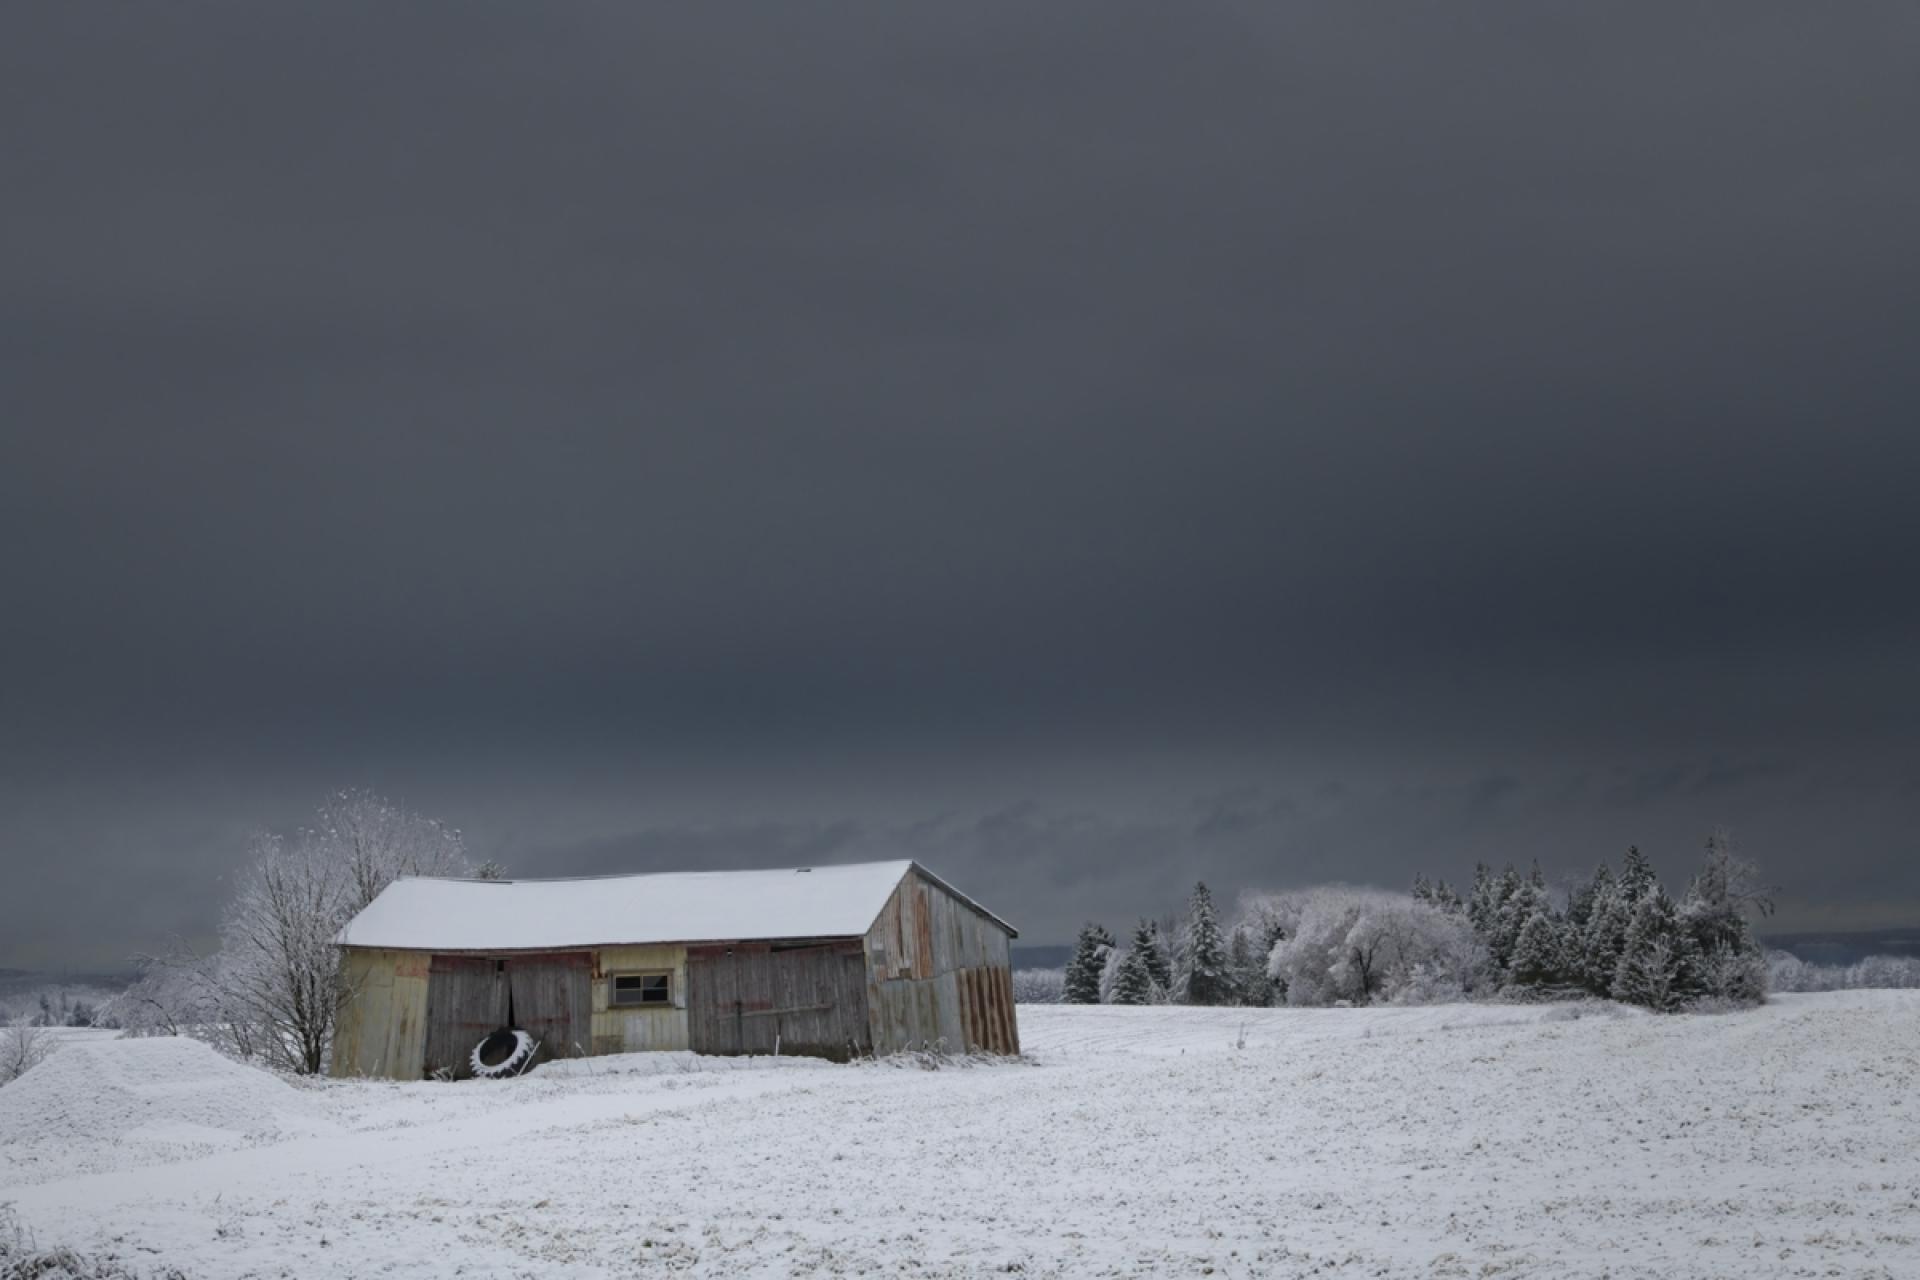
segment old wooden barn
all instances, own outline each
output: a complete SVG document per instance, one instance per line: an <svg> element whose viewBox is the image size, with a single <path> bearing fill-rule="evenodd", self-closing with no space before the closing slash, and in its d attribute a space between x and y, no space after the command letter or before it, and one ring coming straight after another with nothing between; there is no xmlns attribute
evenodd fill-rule
<svg viewBox="0 0 1920 1280"><path fill-rule="evenodd" d="M474 1048L494 1032L516 1028L537 1040L540 1059L668 1049L715 1054L806 1054L838 1059L921 1047L1014 1054L1019 1044L1008 962L1013 927L918 864L899 861L774 871L676 873L565 880L401 879L387 888L339 935L345 988L331 1058L333 1075L412 1079L468 1076Z"/></svg>

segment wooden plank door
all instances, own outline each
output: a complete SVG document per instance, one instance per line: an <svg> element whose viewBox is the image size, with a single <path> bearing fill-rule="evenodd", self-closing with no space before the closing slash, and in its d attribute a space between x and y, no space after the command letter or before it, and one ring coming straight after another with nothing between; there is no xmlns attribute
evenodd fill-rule
<svg viewBox="0 0 1920 1280"><path fill-rule="evenodd" d="M504 969L509 993L509 1017L511 1025L532 1035L540 1044L533 1062L586 1055L591 1047L591 998L592 964L589 952L512 956L505 961Z"/></svg>
<svg viewBox="0 0 1920 1280"><path fill-rule="evenodd" d="M489 957L433 955L429 964L424 1073L429 1079L442 1070L459 1080L471 1077L470 1053L486 1035L508 1024L508 988L499 962Z"/></svg>
<svg viewBox="0 0 1920 1280"><path fill-rule="evenodd" d="M693 1051L714 1054L796 1054L841 1059L870 1050L864 957L858 940L798 946L759 944L689 948L687 963L689 1042Z"/></svg>

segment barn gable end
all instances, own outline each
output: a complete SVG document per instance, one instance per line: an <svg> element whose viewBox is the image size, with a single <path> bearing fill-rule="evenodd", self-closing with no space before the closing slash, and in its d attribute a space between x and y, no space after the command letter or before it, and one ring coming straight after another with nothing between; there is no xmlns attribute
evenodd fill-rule
<svg viewBox="0 0 1920 1280"><path fill-rule="evenodd" d="M1011 927L916 865L903 877L865 937L868 966L868 1013L874 1052L883 1054L913 1049L1012 1054L1020 1051L1010 974Z"/></svg>

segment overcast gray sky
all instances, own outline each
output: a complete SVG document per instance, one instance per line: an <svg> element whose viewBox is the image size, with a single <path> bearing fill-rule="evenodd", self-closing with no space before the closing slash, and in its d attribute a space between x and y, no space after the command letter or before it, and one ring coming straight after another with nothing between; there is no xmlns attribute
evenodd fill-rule
<svg viewBox="0 0 1920 1280"><path fill-rule="evenodd" d="M918 856L1044 941L1169 905L1202 875L1224 893L1335 877L1386 884L1534 856L1559 875L1640 842L1677 886L1708 828L1725 823L1783 887L1783 926L1920 922L1920 74L1920 12L1911 5L1115 5L8 5L0 28L0 966L97 966L213 923L249 828L295 826L330 787L364 784L462 826L475 850L528 875Z"/></svg>

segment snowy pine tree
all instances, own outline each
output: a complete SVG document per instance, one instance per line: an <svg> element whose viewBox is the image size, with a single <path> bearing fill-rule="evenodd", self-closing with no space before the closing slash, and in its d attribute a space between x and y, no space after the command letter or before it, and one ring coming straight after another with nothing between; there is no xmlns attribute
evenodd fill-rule
<svg viewBox="0 0 1920 1280"><path fill-rule="evenodd" d="M1182 1003L1196 1005L1222 1005L1231 1002L1233 986L1226 949L1209 890L1203 882L1198 883L1189 901L1182 948L1181 983L1175 995Z"/></svg>
<svg viewBox="0 0 1920 1280"><path fill-rule="evenodd" d="M1772 911L1771 899L1759 884L1756 869L1735 854L1729 833L1717 829L1708 839L1703 867L1693 880L1678 911L1679 923L1699 953L1697 994L1742 1003L1758 1003L1766 995L1766 970L1764 953L1746 917L1749 910L1764 916Z"/></svg>
<svg viewBox="0 0 1920 1280"><path fill-rule="evenodd" d="M1080 930L1073 955L1066 966L1064 999L1066 1003L1097 1004L1101 999L1101 978L1107 962L1107 955L1115 945L1112 935L1100 924L1089 922Z"/></svg>
<svg viewBox="0 0 1920 1280"><path fill-rule="evenodd" d="M1641 901L1658 887L1658 882L1649 859L1641 853L1637 846L1630 846L1623 860L1623 867L1618 882L1621 897L1630 908L1636 908Z"/></svg>
<svg viewBox="0 0 1920 1280"><path fill-rule="evenodd" d="M1581 958L1580 976L1589 991L1602 997L1610 995L1632 913L1609 866L1603 863L1597 870L1589 888L1590 905L1585 926L1577 939Z"/></svg>
<svg viewBox="0 0 1920 1280"><path fill-rule="evenodd" d="M1130 950L1138 955L1159 998L1164 998L1171 992L1173 981L1172 967L1157 922L1142 919L1135 933Z"/></svg>
<svg viewBox="0 0 1920 1280"><path fill-rule="evenodd" d="M1656 882L1635 907L1611 990L1614 999L1662 1011L1672 1011L1700 990L1699 955L1690 935L1680 926L1674 902Z"/></svg>
<svg viewBox="0 0 1920 1280"><path fill-rule="evenodd" d="M1560 927L1543 903L1536 906L1519 933L1513 952L1510 969L1510 980L1514 985L1537 988L1559 985L1563 980L1563 959Z"/></svg>
<svg viewBox="0 0 1920 1280"><path fill-rule="evenodd" d="M1121 956L1115 975L1110 1000L1116 1005L1144 1005L1154 1002L1156 993L1152 975L1138 943ZM1143 922L1142 933L1146 930Z"/></svg>

